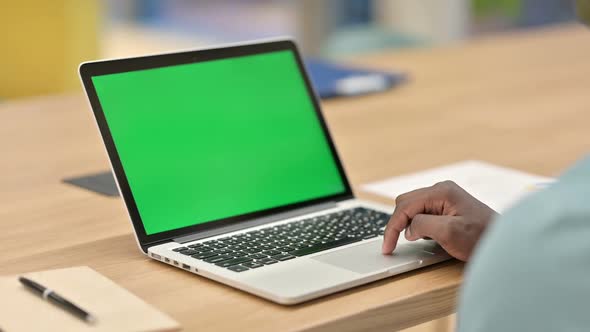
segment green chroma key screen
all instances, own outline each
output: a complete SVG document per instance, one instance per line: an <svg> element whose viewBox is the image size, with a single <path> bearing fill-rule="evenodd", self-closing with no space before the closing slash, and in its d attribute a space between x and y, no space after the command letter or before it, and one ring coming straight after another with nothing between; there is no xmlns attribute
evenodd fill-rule
<svg viewBox="0 0 590 332"><path fill-rule="evenodd" d="M343 193L346 189L300 72L294 54L290 51L272 52L203 62L97 76L92 79L145 229L148 235L229 217Z"/></svg>

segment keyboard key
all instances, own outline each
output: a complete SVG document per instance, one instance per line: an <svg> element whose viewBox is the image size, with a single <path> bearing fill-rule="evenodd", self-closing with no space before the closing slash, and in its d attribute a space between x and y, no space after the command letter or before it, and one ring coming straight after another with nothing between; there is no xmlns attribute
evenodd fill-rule
<svg viewBox="0 0 590 332"><path fill-rule="evenodd" d="M228 260L216 263L217 266L224 267L228 267L230 266L252 261L252 259L247 257L238 257L240 258L235 258Z"/></svg>
<svg viewBox="0 0 590 332"><path fill-rule="evenodd" d="M263 250L264 249L258 248L247 248L249 249L244 249L244 252L252 254L257 253Z"/></svg>
<svg viewBox="0 0 590 332"><path fill-rule="evenodd" d="M348 237L339 240L321 244L316 244L310 247L300 249L290 252L291 255L298 256L303 256L330 249L345 245L356 242L361 241L361 237Z"/></svg>
<svg viewBox="0 0 590 332"><path fill-rule="evenodd" d="M259 263L266 264L264 265L269 265L274 264L279 262L275 260L270 258L265 258L267 259L263 259L256 261Z"/></svg>
<svg viewBox="0 0 590 332"><path fill-rule="evenodd" d="M260 259L267 258L268 256L263 254L257 253L255 254L249 255L248 257L255 259Z"/></svg>
<svg viewBox="0 0 590 332"><path fill-rule="evenodd" d="M295 248L289 247L281 247L283 248L278 248L275 250L283 252L288 252L296 250Z"/></svg>
<svg viewBox="0 0 590 332"><path fill-rule="evenodd" d="M281 254L281 251L273 250L267 250L269 251L264 251L261 253L269 256L271 256Z"/></svg>
<svg viewBox="0 0 590 332"><path fill-rule="evenodd" d="M179 247L171 250L174 250L172 251L178 252L189 249L186 247Z"/></svg>
<svg viewBox="0 0 590 332"><path fill-rule="evenodd" d="M376 233L368 233L370 234L365 234L363 237L363 239L368 239L373 238L378 236L378 234Z"/></svg>
<svg viewBox="0 0 590 332"><path fill-rule="evenodd" d="M252 269L258 268L263 266L265 265L255 262L246 262L248 263L243 263L242 265Z"/></svg>
<svg viewBox="0 0 590 332"><path fill-rule="evenodd" d="M181 254L190 256L198 253L199 252L194 250L188 249L186 250L181 251L178 253L182 253Z"/></svg>
<svg viewBox="0 0 590 332"><path fill-rule="evenodd" d="M249 237L245 239L244 240L245 245L251 246L255 245L258 241L258 239L250 237Z"/></svg>
<svg viewBox="0 0 590 332"><path fill-rule="evenodd" d="M291 259L296 258L295 256L287 254L280 254L282 255L277 255L270 257L272 258L279 261L283 261Z"/></svg>
<svg viewBox="0 0 590 332"><path fill-rule="evenodd" d="M211 263L215 263L227 260L233 259L233 257L232 256L220 255L216 255L218 256L214 256L204 259L205 262Z"/></svg>
<svg viewBox="0 0 590 332"><path fill-rule="evenodd" d="M235 252L231 253L232 256L237 257L241 257L248 256L248 253L244 252Z"/></svg>
<svg viewBox="0 0 590 332"><path fill-rule="evenodd" d="M214 256L215 256L219 255L213 252L209 251L210 252L198 253L197 254L190 256L197 259L202 259Z"/></svg>
<svg viewBox="0 0 590 332"><path fill-rule="evenodd" d="M212 252L219 254L225 254L232 253L232 250L224 249L217 249L219 250L215 250Z"/></svg>
<svg viewBox="0 0 590 332"><path fill-rule="evenodd" d="M249 268L244 266L238 265L234 265L236 266L229 266L228 269L233 271L236 272L241 272L249 270Z"/></svg>
<svg viewBox="0 0 590 332"><path fill-rule="evenodd" d="M196 244L194 244L187 246L190 248L200 248L204 246L204 244L200 243Z"/></svg>

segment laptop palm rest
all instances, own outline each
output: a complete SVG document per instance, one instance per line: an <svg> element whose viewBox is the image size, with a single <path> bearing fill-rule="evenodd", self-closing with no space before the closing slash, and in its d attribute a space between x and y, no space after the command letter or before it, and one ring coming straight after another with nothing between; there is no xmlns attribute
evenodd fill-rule
<svg viewBox="0 0 590 332"><path fill-rule="evenodd" d="M403 243L398 246L392 255L385 255L381 254L381 248L382 240L376 239L373 241L363 244L312 257L311 259L354 272L362 274L372 273L387 270L391 270L397 267L412 263L416 263L426 258L432 258L432 254L423 250L425 246L424 241L420 241L417 243Z"/></svg>

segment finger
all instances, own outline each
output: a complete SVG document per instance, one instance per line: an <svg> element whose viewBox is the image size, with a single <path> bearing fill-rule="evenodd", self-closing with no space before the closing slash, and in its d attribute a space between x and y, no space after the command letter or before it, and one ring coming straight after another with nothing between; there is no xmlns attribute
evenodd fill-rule
<svg viewBox="0 0 590 332"><path fill-rule="evenodd" d="M407 224L409 220L403 221L396 220L403 217L399 217L395 218L394 218L393 214L385 229L384 233L384 237L382 245L382 254L390 254L394 250L396 246L401 232L405 228L405 224Z"/></svg>
<svg viewBox="0 0 590 332"><path fill-rule="evenodd" d="M423 214L417 214L412 220L405 233L406 240L414 241L426 237L430 238L442 245L449 242L449 228L456 217L452 216L442 216Z"/></svg>
<svg viewBox="0 0 590 332"><path fill-rule="evenodd" d="M415 190L399 196L396 200L396 207L386 227L384 234L384 238L382 246L382 254L390 254L396 247L400 233L406 228L412 218L417 214L425 212L426 201L432 194L433 189L430 187Z"/></svg>

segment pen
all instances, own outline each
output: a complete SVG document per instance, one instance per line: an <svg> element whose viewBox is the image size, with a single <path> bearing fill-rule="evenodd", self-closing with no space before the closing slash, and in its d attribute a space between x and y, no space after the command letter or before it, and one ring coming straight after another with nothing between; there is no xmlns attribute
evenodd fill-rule
<svg viewBox="0 0 590 332"><path fill-rule="evenodd" d="M24 277L19 277L19 281L27 288L40 295L44 299L49 301L71 313L77 317L89 323L93 323L96 321L95 317L86 311L69 301L65 299L56 293L52 290L36 282Z"/></svg>

